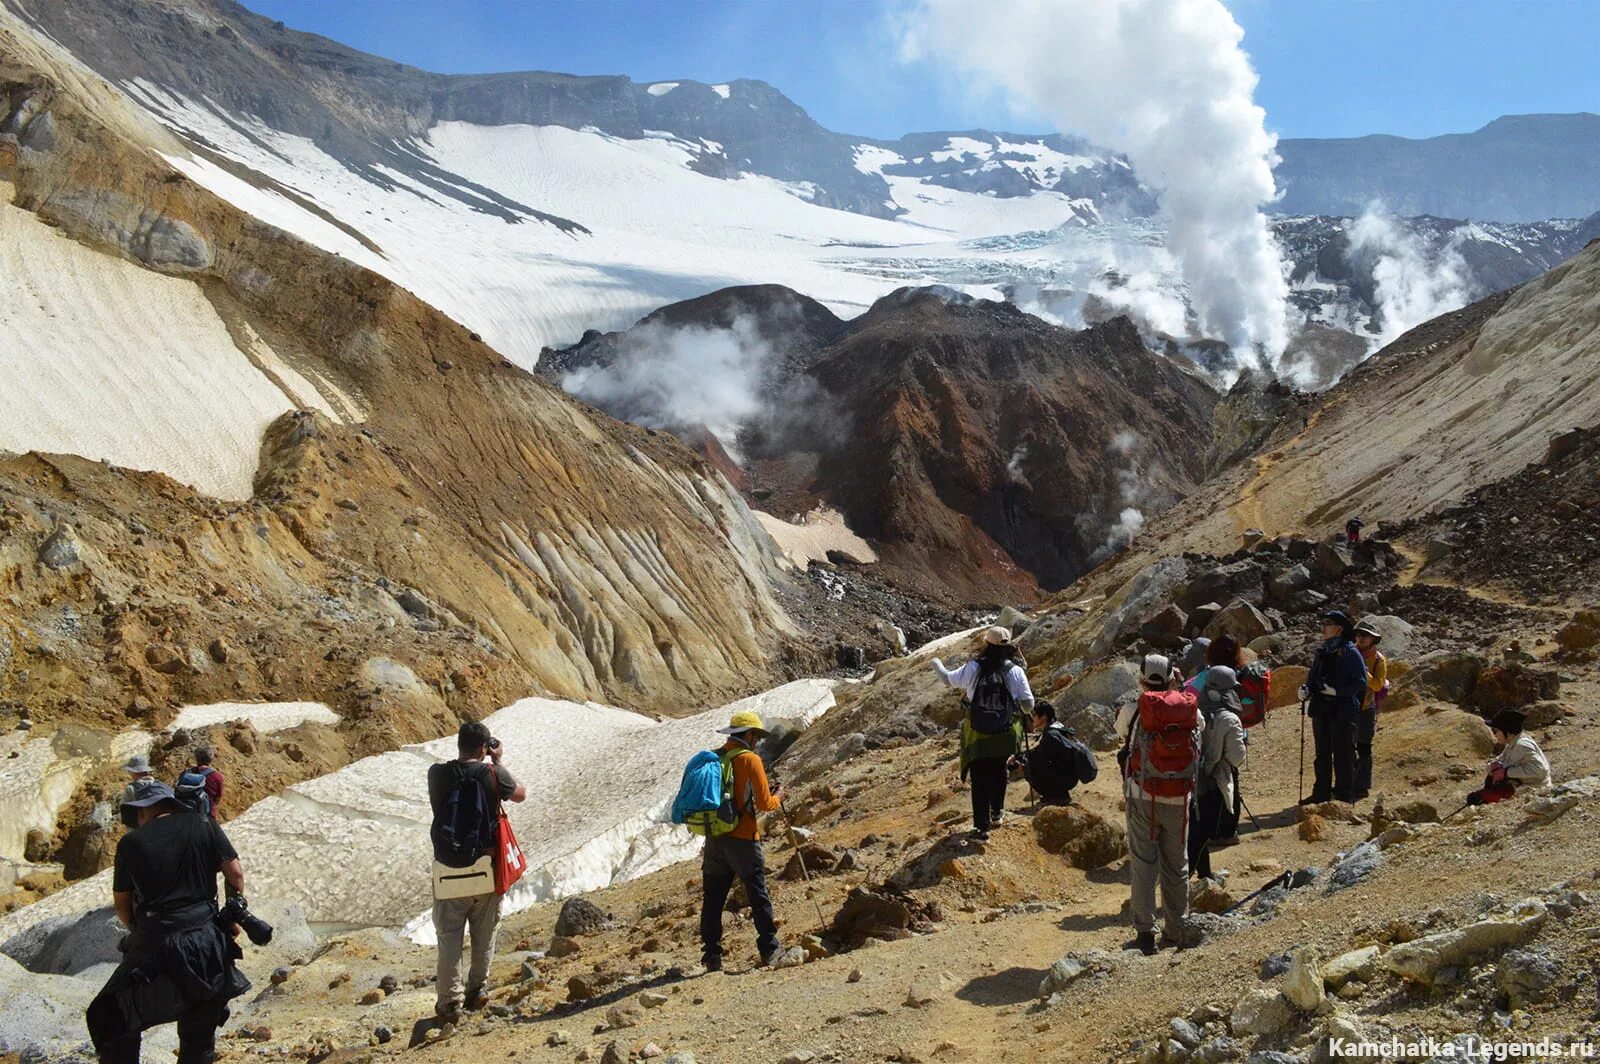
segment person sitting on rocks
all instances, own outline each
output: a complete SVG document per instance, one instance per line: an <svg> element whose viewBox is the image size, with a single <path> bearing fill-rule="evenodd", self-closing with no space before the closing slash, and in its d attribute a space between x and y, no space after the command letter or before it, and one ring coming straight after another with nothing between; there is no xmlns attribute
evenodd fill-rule
<svg viewBox="0 0 1600 1064"><path fill-rule="evenodd" d="M936 657L931 664L946 684L963 689L967 710L962 726L960 750L960 773L963 780L971 776L974 840L987 840L990 828L1003 820L1008 760L1023 748L1021 709L1031 709L1035 701L1021 658L1008 629L997 626L984 631L984 647L979 655L955 670L949 669Z"/></svg>
<svg viewBox="0 0 1600 1064"><path fill-rule="evenodd" d="M1493 739L1502 751L1488 763L1484 786L1468 795L1468 805L1477 805L1497 802L1514 795L1519 787L1537 788L1547 786L1551 781L1551 769L1548 759L1534 738L1524 732L1525 715L1520 712L1505 710L1497 714L1490 723Z"/></svg>
<svg viewBox="0 0 1600 1064"><path fill-rule="evenodd" d="M1367 690L1358 716L1355 738L1355 793L1357 798L1366 798L1371 791L1373 767L1372 745L1375 735L1378 710L1388 691L1387 657L1377 648L1383 635L1369 620L1363 620L1354 628L1354 638L1367 669Z"/></svg>
<svg viewBox="0 0 1600 1064"><path fill-rule="evenodd" d="M1056 720L1054 708L1048 701L1038 701L1031 712L1029 730L1040 737L1031 751L1026 751L1011 758L1007 768L1021 772L1045 805L1070 805L1072 787L1092 780L1097 775L1097 766L1093 752L1077 739L1072 728Z"/></svg>

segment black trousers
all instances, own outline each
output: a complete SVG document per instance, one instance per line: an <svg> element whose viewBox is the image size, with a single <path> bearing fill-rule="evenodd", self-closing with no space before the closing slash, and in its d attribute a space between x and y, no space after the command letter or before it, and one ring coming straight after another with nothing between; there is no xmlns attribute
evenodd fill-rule
<svg viewBox="0 0 1600 1064"><path fill-rule="evenodd" d="M1212 878L1209 843L1217 839L1227 838L1237 833L1241 807L1237 773L1234 773L1234 801L1231 808L1224 805L1221 791L1211 787L1201 793L1192 812L1188 844L1190 874L1206 878Z"/></svg>
<svg viewBox="0 0 1600 1064"><path fill-rule="evenodd" d="M1369 792L1372 786L1373 765L1372 758L1372 744L1376 729L1376 709L1368 709L1361 712L1358 717L1355 732L1355 756L1354 771L1355 789L1358 794Z"/></svg>
<svg viewBox="0 0 1600 1064"><path fill-rule="evenodd" d="M1005 795L1008 783L1007 757L977 759L971 762L968 769L972 803L974 828L980 831L988 831L1004 809Z"/></svg>
<svg viewBox="0 0 1600 1064"><path fill-rule="evenodd" d="M778 948L777 930L771 901L766 887L764 853L760 842L733 838L724 835L707 839L703 852L702 873L704 894L700 928L704 960L720 960L722 953L722 916L728 895L736 879L744 884L757 932L757 948L763 959Z"/></svg>
<svg viewBox="0 0 1600 1064"><path fill-rule="evenodd" d="M143 1030L175 1020L179 1039L178 1064L210 1064L214 1060L216 1031L226 1022L229 1014L226 1001L186 1002L173 980L161 973L149 978L125 963L116 970L85 1012L87 1027L101 1064L139 1064Z"/></svg>
<svg viewBox="0 0 1600 1064"><path fill-rule="evenodd" d="M1359 791L1356 778L1356 755L1357 713L1335 712L1311 716L1315 746L1313 799L1320 802L1335 799L1343 801L1354 800Z"/></svg>

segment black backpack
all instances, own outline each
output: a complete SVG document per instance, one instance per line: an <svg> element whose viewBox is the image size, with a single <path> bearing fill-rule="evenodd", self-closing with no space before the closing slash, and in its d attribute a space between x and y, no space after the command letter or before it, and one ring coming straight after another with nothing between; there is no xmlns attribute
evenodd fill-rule
<svg viewBox="0 0 1600 1064"><path fill-rule="evenodd" d="M1094 780L1098 773L1098 763L1093 751L1075 737L1070 728L1049 728L1041 739L1041 745L1045 742L1053 742L1061 749L1058 758L1062 765L1075 779L1074 786Z"/></svg>
<svg viewBox="0 0 1600 1064"><path fill-rule="evenodd" d="M999 734L1009 730L1014 726L1019 706L1006 685L1006 672L1014 663L1008 661L992 667L987 662L980 662L978 675L970 703L970 719L973 730L981 734Z"/></svg>
<svg viewBox="0 0 1600 1064"><path fill-rule="evenodd" d="M211 800L205 789L206 778L215 770L209 766L202 766L197 768L185 770L178 778L173 789L176 800L192 811L208 817L211 812Z"/></svg>
<svg viewBox="0 0 1600 1064"><path fill-rule="evenodd" d="M435 820L432 834L436 857L441 863L454 867L468 866L494 848L493 821L483 785L473 776L468 774L464 763L454 762L455 776L449 786L440 815Z"/></svg>

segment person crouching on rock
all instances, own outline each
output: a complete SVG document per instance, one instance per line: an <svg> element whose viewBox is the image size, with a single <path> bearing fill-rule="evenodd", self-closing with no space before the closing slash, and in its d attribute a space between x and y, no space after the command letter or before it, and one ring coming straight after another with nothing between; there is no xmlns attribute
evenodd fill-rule
<svg viewBox="0 0 1600 1064"><path fill-rule="evenodd" d="M1146 955L1155 955L1156 886L1159 878L1164 926L1163 943L1182 947L1188 906L1188 856L1186 847L1189 807L1201 764L1203 724L1195 694L1181 689L1182 677L1165 656L1151 653L1144 658L1140 670L1143 692L1136 703L1122 707L1115 726L1124 743L1119 758L1125 780L1126 825L1131 877L1131 914L1136 936L1132 946Z"/></svg>
<svg viewBox="0 0 1600 1064"><path fill-rule="evenodd" d="M1323 642L1316 652L1302 693L1308 701L1314 739L1314 780L1312 793L1301 800L1301 805L1318 804L1334 799L1350 803L1360 799L1355 773L1357 728L1361 706L1368 692L1366 664L1351 637L1351 618L1342 610L1331 610L1322 617Z"/></svg>
<svg viewBox="0 0 1600 1064"><path fill-rule="evenodd" d="M1549 761L1535 739L1524 732L1525 716L1519 712L1506 710L1495 715L1490 726L1495 743L1502 748L1500 753L1488 763L1484 786L1468 795L1467 803L1474 806L1501 801L1514 795L1519 786L1535 788L1546 786L1552 781Z"/></svg>
<svg viewBox="0 0 1600 1064"><path fill-rule="evenodd" d="M1009 760L1007 769L1024 777L1045 805L1070 805L1072 788L1095 778L1098 768L1093 752L1076 738L1072 728L1056 720L1054 706L1046 701L1037 701L1029 714L1029 731L1039 737L1032 749L1016 755Z"/></svg>
<svg viewBox="0 0 1600 1064"><path fill-rule="evenodd" d="M116 849L112 885L116 916L130 931L120 946L124 957L86 1010L86 1024L101 1064L139 1064L143 1030L176 1021L179 1044L177 1064L208 1064L215 1059L215 1033L229 1017L228 1001L250 989L250 982L236 967L240 949L218 922L217 877L220 872L231 894L243 897L244 875L237 853L215 820L190 814L164 782L148 778L135 781L122 805L138 828L122 838Z"/></svg>
<svg viewBox="0 0 1600 1064"><path fill-rule="evenodd" d="M965 782L970 773L975 840L987 840L990 829L1003 820L1008 761L1023 748L1021 710L1033 708L1034 698L1020 655L1007 628L995 626L984 631L984 647L980 654L957 669L948 669L939 658L933 659L932 666L945 682L964 691L967 711L962 724L960 751L960 776Z"/></svg>
<svg viewBox="0 0 1600 1064"><path fill-rule="evenodd" d="M1193 822L1188 841L1188 859L1191 873L1208 879L1213 877L1210 852L1226 839L1235 841L1240 812L1239 772L1246 760L1246 732L1240 717L1242 711L1236 671L1229 666L1213 665L1198 701L1205 724L1201 769L1192 812Z"/></svg>
<svg viewBox="0 0 1600 1064"><path fill-rule="evenodd" d="M728 726L717 731L728 738L717 754L727 758L732 773L731 797L739 822L724 834L707 837L702 856L703 899L700 926L703 965L709 973L722 970L723 910L735 879L743 883L757 933L757 949L763 967L787 967L803 962L803 954L796 946L786 950L780 947L772 903L767 889L765 862L757 813L780 809L782 788L769 785L763 762L754 749L767 733L759 714L747 710L734 713Z"/></svg>

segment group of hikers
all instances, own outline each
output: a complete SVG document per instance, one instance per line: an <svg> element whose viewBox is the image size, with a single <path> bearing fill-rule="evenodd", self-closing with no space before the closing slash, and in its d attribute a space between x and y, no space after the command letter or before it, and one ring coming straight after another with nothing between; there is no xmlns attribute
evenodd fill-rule
<svg viewBox="0 0 1600 1064"><path fill-rule="evenodd" d="M124 767L133 778L121 795L122 820L130 829L116 847L112 901L127 931L121 962L87 1010L88 1029L104 1064L136 1064L143 1029L177 1021L180 1064L210 1064L229 1001L250 987L236 966L239 934L265 942L272 929L247 910L243 868L216 817L225 782L203 747L173 787L153 777L147 759L135 758ZM1236 843L1249 730L1267 717L1270 674L1230 637L1194 641L1182 662L1151 652L1139 664L1139 692L1116 715L1135 937L1129 947L1154 955L1162 945L1184 945L1190 876L1212 876L1211 853ZM438 937L435 1015L442 1024L484 1006L503 896L526 865L506 822L503 803L524 801L527 791L502 764L503 748L485 723L468 720L457 734L457 757L428 768L433 865L433 923ZM1094 754L1044 700L1036 700L1010 630L987 628L980 653L954 670L935 657L932 668L965 696L958 765L970 785L974 840L984 840L1003 822L1008 782L1024 778L1039 803L1064 804L1099 771ZM766 877L760 815L782 809L782 788L769 780L760 746L768 731L757 714L743 709L721 730L722 744L690 759L671 817L703 837L700 939L704 968L723 968L723 909L734 883L743 883L763 967L800 964L803 952L781 946ZM1364 799L1372 786L1372 746L1378 710L1389 687L1379 628L1334 609L1322 616L1322 636L1300 695L1302 721L1311 723L1315 748L1313 785L1303 804ZM1467 805L1495 802L1550 781L1550 765L1518 713L1507 711L1490 722L1499 752ZM218 905L217 876L224 880L227 904ZM470 939L470 958L462 981L463 950Z"/></svg>

